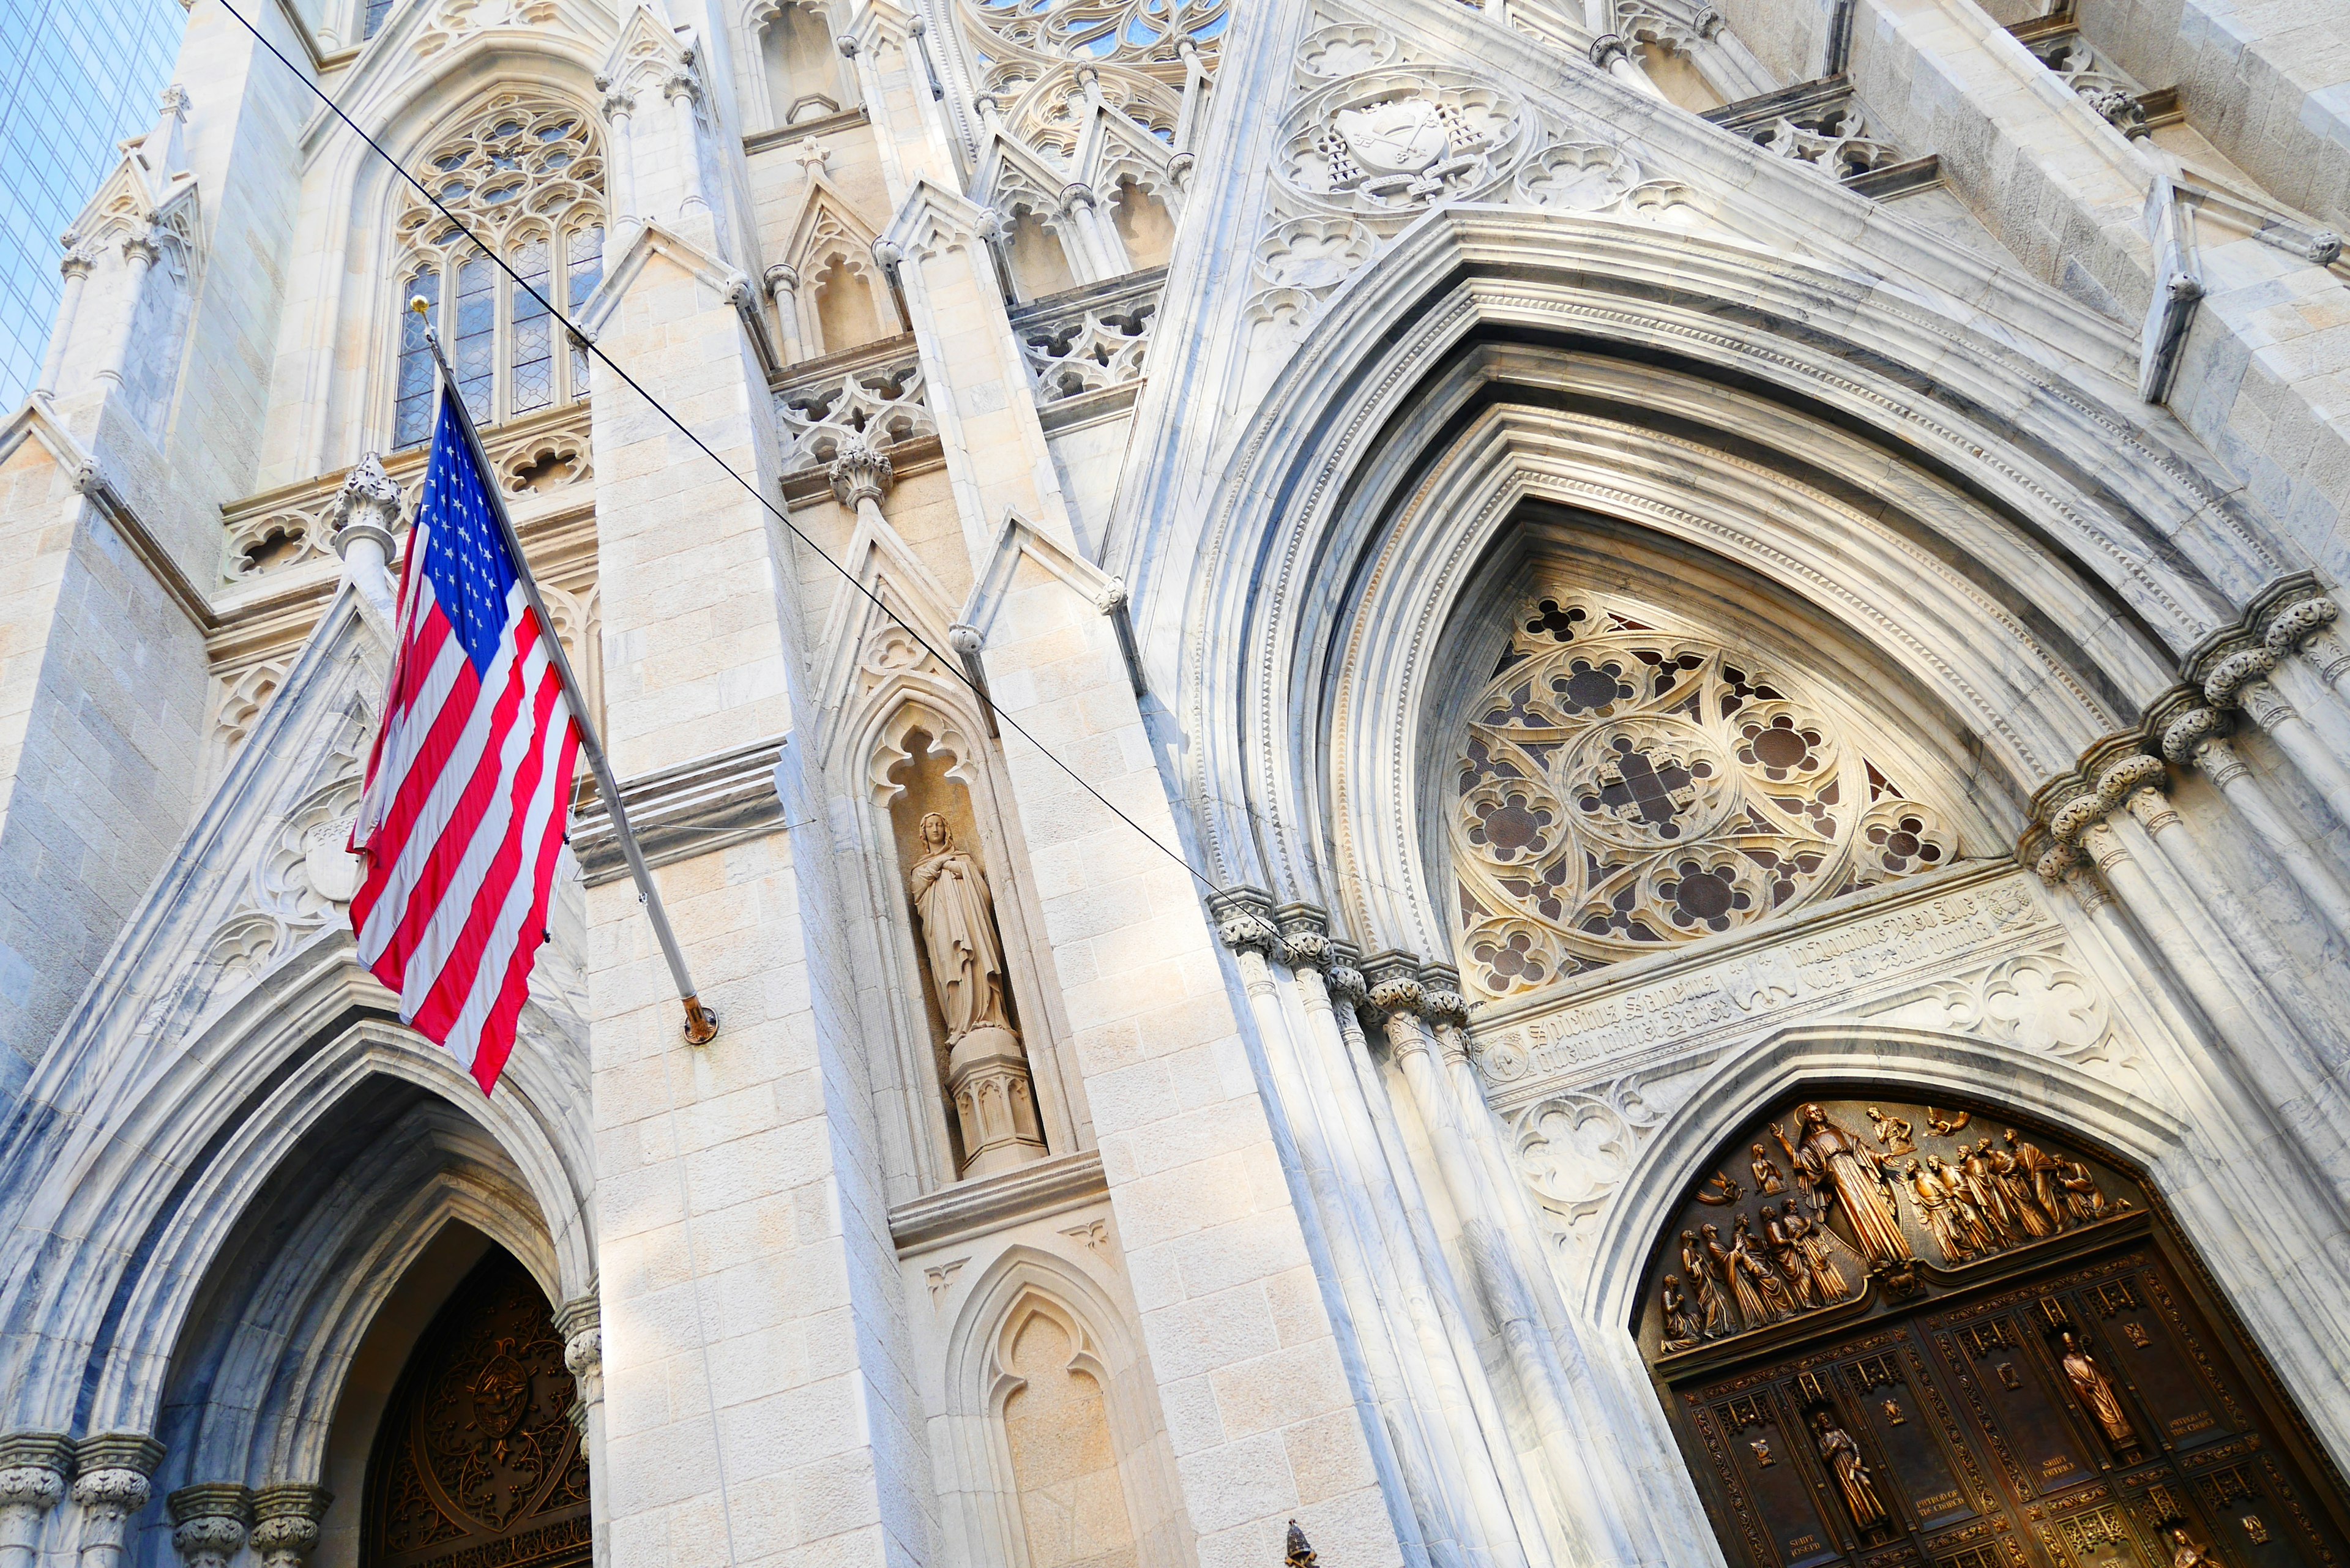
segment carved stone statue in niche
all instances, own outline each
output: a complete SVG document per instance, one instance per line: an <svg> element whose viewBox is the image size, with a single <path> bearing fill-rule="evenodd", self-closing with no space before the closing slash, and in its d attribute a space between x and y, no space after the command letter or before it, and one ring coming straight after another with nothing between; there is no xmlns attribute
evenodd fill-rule
<svg viewBox="0 0 2350 1568"><path fill-rule="evenodd" d="M921 817L919 829L925 856L910 868L910 885L927 962L948 1032L948 1083L962 1136L964 1177L991 1174L1042 1156L1045 1151L1024 1047L1011 1022L1006 1002L1007 980L990 888L977 858L955 846L947 818L934 810Z"/></svg>

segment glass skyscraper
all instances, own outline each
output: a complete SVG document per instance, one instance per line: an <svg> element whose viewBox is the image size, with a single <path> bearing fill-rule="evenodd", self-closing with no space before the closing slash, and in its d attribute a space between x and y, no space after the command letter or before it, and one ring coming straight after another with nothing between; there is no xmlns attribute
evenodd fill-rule
<svg viewBox="0 0 2350 1568"><path fill-rule="evenodd" d="M36 377L61 288L59 236L119 156L116 143L150 127L158 114L157 96L169 81L186 20L179 0L0 0L0 418L16 408Z"/></svg>

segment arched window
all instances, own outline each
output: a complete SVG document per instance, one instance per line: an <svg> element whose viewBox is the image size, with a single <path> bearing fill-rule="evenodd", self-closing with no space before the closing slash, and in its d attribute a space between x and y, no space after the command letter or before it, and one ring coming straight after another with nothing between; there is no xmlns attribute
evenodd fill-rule
<svg viewBox="0 0 2350 1568"><path fill-rule="evenodd" d="M469 411L484 425L584 398L588 390L587 356L575 346L567 355L556 353L553 305L569 312L582 306L602 276L603 210L601 154L592 117L574 107L542 96L508 93L496 97L432 151L420 174L464 227L455 229L421 198L411 200L396 228L405 254L393 400L394 446L414 446L431 434L432 365L421 326L405 309L410 299L422 299L449 354ZM495 264L484 245L503 256L512 275Z"/></svg>
<svg viewBox="0 0 2350 1568"><path fill-rule="evenodd" d="M395 6L399 0L367 0L364 16L362 38L373 37Z"/></svg>

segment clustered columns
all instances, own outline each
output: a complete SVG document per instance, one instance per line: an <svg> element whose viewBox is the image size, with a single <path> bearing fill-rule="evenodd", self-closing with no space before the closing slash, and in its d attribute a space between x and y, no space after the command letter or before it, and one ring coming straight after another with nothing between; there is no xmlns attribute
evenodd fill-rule
<svg viewBox="0 0 2350 1568"><path fill-rule="evenodd" d="M1572 1331L1546 1322L1528 1280L1542 1268L1540 1242L1522 1205L1509 1200L1507 1158L1468 1057L1464 1009L1451 971L1390 951L1360 970L1353 950L1328 938L1322 911L1244 890L1212 900L1221 938L1234 955L1273 1081L1277 1111L1313 1200L1309 1221L1323 1236L1362 1352L1364 1373L1386 1419L1379 1425L1410 1494L1430 1505L1422 1524L1432 1556L1466 1551L1499 1566L1525 1562L1524 1543L1542 1540L1537 1489L1545 1483L1584 1530L1607 1532L1586 1542L1592 1562L1629 1561L1637 1555L1612 1513L1600 1507L1589 1475L1595 1459L1574 1438L1602 1416L1571 1417L1579 1403L1562 1350L1586 1377ZM1436 1155L1438 1182L1463 1223L1463 1272L1490 1327L1499 1334L1542 1440L1543 1477L1523 1470L1477 1345L1482 1333L1440 1235L1365 1029L1366 1021L1383 1034Z"/></svg>
<svg viewBox="0 0 2350 1568"><path fill-rule="evenodd" d="M2349 1105L2311 1021L2322 1016L2282 956L2213 867L2160 787L2168 776L2159 759L2134 753L2110 760L2095 771L2094 784L2067 791L2047 819L2053 843L2036 860L2043 879L2069 888L2118 953L2140 953L2132 923L2151 946L2160 971L2176 979L2226 1046L2240 1092L2265 1098L2272 1110L2295 1105L2316 1116L2312 1128L2338 1127ZM2219 930L2213 941L2197 911Z"/></svg>
<svg viewBox="0 0 2350 1568"><path fill-rule="evenodd" d="M97 374L110 388L120 388L133 344L133 335L138 326L139 307L147 276L161 254L160 246L151 234L140 233L124 236L120 246L126 264L125 306L122 319L117 329L115 340Z"/></svg>
<svg viewBox="0 0 2350 1568"><path fill-rule="evenodd" d="M105 1433L75 1441L57 1433L21 1432L0 1438L0 1568L31 1568L37 1561L70 1553L77 1568L119 1568L126 1557L130 1522L145 1511L153 1497L152 1475L164 1456L163 1445L143 1434ZM332 1500L326 1489L308 1483L280 1484L254 1490L239 1483L204 1483L178 1489L164 1500L173 1546L184 1568L227 1568L248 1545L259 1568L305 1568L320 1535L319 1522ZM57 1514L56 1536L45 1542L53 1514Z"/></svg>
<svg viewBox="0 0 2350 1568"><path fill-rule="evenodd" d="M681 221L709 216L711 209L704 189L700 148L700 103L702 88L690 69L681 68L664 79L661 89L672 109L685 182L678 213Z"/></svg>

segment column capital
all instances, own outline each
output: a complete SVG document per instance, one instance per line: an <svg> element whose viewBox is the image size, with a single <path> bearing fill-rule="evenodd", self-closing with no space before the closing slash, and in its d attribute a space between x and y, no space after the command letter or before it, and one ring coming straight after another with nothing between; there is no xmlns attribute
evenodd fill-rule
<svg viewBox="0 0 2350 1568"><path fill-rule="evenodd" d="M2158 788L2168 777L2163 762L2155 757L2140 753L2119 759L2104 769L2097 777L2096 794L2109 807L2128 802L2140 792Z"/></svg>
<svg viewBox="0 0 2350 1568"><path fill-rule="evenodd" d="M120 243L120 248L126 261L143 264L151 266L160 257L160 247L151 232L126 234Z"/></svg>
<svg viewBox="0 0 2350 1568"><path fill-rule="evenodd" d="M2312 587L2298 596L2290 597L2270 610L2262 631L2262 646L2282 657L2296 651L2306 639L2334 623L2339 617L2339 605L2328 595Z"/></svg>
<svg viewBox="0 0 2350 1568"><path fill-rule="evenodd" d="M283 1483L260 1489L253 1494L254 1524L250 1537L251 1549L261 1557L265 1568L303 1568L320 1536L319 1522L334 1497L325 1487L308 1483Z"/></svg>
<svg viewBox="0 0 2350 1568"><path fill-rule="evenodd" d="M2196 706L2180 712L2166 725L2159 742L2162 754L2175 764L2190 765L2198 760L2198 754L2205 743L2216 738L2224 726L2224 715L2210 706Z"/></svg>
<svg viewBox="0 0 2350 1568"><path fill-rule="evenodd" d="M60 239L66 248L59 263L60 272L68 278L88 278L93 270L100 254L100 247L93 241L84 239L73 231L68 231Z"/></svg>
<svg viewBox="0 0 2350 1568"><path fill-rule="evenodd" d="M1610 69L1617 59L1629 59L1629 48L1626 39L1619 33L1608 32L1600 35L1594 39L1588 50L1592 63L1603 71Z"/></svg>
<svg viewBox="0 0 2350 1568"><path fill-rule="evenodd" d="M400 487L384 472L378 454L369 452L350 469L329 511L333 545L338 556L347 557L352 543L360 538L373 538L380 544L388 562L395 557L394 532L403 498Z"/></svg>
<svg viewBox="0 0 2350 1568"><path fill-rule="evenodd" d="M887 451L872 444L863 437L844 443L826 469L831 489L842 505L854 510L868 500L877 504L886 497L894 482L894 465Z"/></svg>
<svg viewBox="0 0 2350 1568"><path fill-rule="evenodd" d="M2054 809L2047 817L2049 831L2062 844L2076 844L2084 833L2106 815L2112 805L2095 790L2083 790Z"/></svg>
<svg viewBox="0 0 2350 1568"><path fill-rule="evenodd" d="M2178 824L2180 820L2171 802L2157 789L2149 785L2136 789L2124 798L2124 805L2149 832L2157 832Z"/></svg>
<svg viewBox="0 0 2350 1568"><path fill-rule="evenodd" d="M2279 662L2278 656L2264 646L2240 647L2211 665L2203 681L2204 695L2214 707L2236 707L2245 686L2263 682Z"/></svg>
<svg viewBox="0 0 2350 1568"><path fill-rule="evenodd" d="M1216 922L1219 938L1229 950L1241 954L1254 952L1271 958L1283 937L1273 917L1271 897L1259 889L1243 887L1211 895L1209 900L1211 912Z"/></svg>
<svg viewBox="0 0 2350 1568"><path fill-rule="evenodd" d="M2076 865L2066 870L2063 878L2064 886L2072 892L2085 912L2094 914L2096 909L2112 901L2112 894L2106 883L2086 866Z"/></svg>
<svg viewBox="0 0 2350 1568"><path fill-rule="evenodd" d="M702 89L698 80L689 69L679 69L666 76L660 84L665 99L673 102L681 99L691 103L699 103Z"/></svg>
<svg viewBox="0 0 2350 1568"><path fill-rule="evenodd" d="M53 1510L65 1498L68 1476L72 1468L74 1447L70 1438L61 1433L29 1431L12 1433L0 1439L0 1521L15 1516L12 1522L28 1523Z"/></svg>
<svg viewBox="0 0 2350 1568"><path fill-rule="evenodd" d="M762 278L771 296L795 291L800 286L800 277L796 268L787 264L775 264L765 269Z"/></svg>
<svg viewBox="0 0 2350 1568"><path fill-rule="evenodd" d="M1320 971L1329 967L1336 943L1327 936L1327 915L1320 907L1298 901L1279 906L1271 912L1281 934L1279 958L1292 970L1309 969Z"/></svg>
<svg viewBox="0 0 2350 1568"><path fill-rule="evenodd" d="M241 1484L206 1483L180 1489L167 1496L165 1507L173 1522L172 1543L187 1568L225 1568L245 1543L251 1515L250 1491Z"/></svg>

